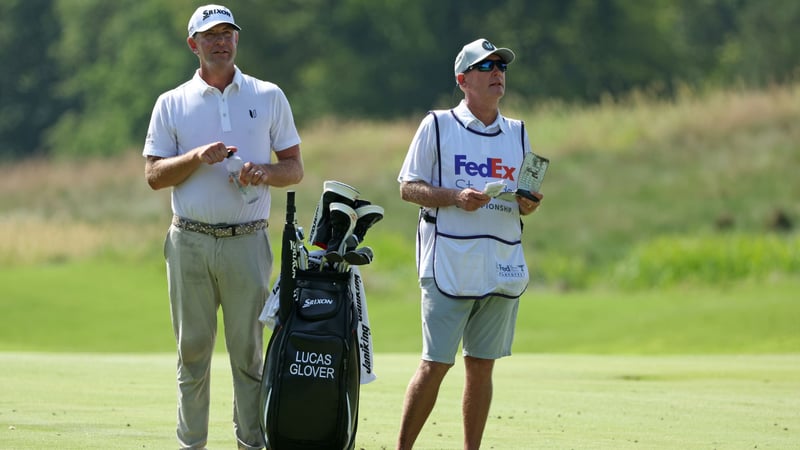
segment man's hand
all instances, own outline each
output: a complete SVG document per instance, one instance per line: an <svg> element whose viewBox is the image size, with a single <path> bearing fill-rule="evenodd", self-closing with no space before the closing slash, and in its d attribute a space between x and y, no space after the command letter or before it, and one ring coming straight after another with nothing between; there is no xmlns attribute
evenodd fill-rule
<svg viewBox="0 0 800 450"><path fill-rule="evenodd" d="M225 144L221 142L216 142L195 148L197 159L203 163L210 165L218 163L226 159L229 151L236 152L238 149L234 146L225 146Z"/></svg>
<svg viewBox="0 0 800 450"><path fill-rule="evenodd" d="M239 178L242 183L246 185L268 185L269 177L266 164L262 165L255 164L251 162L246 162L243 167Z"/></svg>
<svg viewBox="0 0 800 450"><path fill-rule="evenodd" d="M518 203L521 215L528 215L532 213L539 207L540 203L543 198L543 194L536 192L531 192L531 194L539 200L535 202L529 199L519 195L516 196L517 203Z"/></svg>
<svg viewBox="0 0 800 450"><path fill-rule="evenodd" d="M466 188L457 192L455 198L455 206L466 211L474 211L490 202L491 198L490 196L473 188Z"/></svg>

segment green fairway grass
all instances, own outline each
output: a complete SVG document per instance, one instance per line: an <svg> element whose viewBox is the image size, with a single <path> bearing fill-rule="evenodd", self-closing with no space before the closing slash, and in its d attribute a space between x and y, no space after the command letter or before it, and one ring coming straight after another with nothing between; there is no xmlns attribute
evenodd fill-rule
<svg viewBox="0 0 800 450"><path fill-rule="evenodd" d="M800 442L800 355L662 356L617 356L526 354L500 360L496 367L494 400L482 448L497 449L792 449ZM0 353L0 449L19 450L50 448L83 450L94 449L168 449L177 447L174 432L175 417L174 356L164 355ZM360 416L356 449L394 449L405 387L418 362L415 354L377 354L376 363L377 380L361 388ZM417 449L461 449L460 398L463 382L463 366L459 360L444 382L438 403L418 441ZM224 355L218 354L213 363L212 402L209 449L235 448L231 422L232 396L229 367Z"/></svg>

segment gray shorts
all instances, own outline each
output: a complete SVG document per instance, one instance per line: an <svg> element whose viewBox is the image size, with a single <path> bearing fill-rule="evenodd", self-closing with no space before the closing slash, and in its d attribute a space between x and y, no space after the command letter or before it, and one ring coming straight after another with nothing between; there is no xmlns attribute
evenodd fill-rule
<svg viewBox="0 0 800 450"><path fill-rule="evenodd" d="M439 291L432 278L423 278L420 282L422 297L422 323L423 343L422 360L454 364L459 345L463 345L463 355L484 359L496 359L510 355L518 309L519 299L511 299L500 297L489 297L479 300L452 299Z"/></svg>

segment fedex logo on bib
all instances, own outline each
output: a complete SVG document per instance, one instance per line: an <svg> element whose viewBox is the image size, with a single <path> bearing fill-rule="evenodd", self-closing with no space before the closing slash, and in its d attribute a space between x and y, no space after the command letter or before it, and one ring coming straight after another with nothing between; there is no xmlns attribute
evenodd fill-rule
<svg viewBox="0 0 800 450"><path fill-rule="evenodd" d="M471 176L481 176L487 178L496 178L514 181L514 173L516 168L503 165L503 160L500 158L486 158L486 160L481 162L468 161L466 155L455 155L455 175L465 174Z"/></svg>

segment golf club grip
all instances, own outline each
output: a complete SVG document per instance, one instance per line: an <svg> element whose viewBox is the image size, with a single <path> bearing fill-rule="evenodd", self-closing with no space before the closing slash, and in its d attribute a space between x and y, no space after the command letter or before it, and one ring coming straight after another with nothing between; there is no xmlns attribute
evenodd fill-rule
<svg viewBox="0 0 800 450"><path fill-rule="evenodd" d="M294 298L295 282L297 259L294 243L296 239L295 214L295 191L287 191L286 212L286 221L283 232L282 239L281 262L280 276L281 280L281 287L279 295L279 312L278 316L281 323L285 322L292 308Z"/></svg>
<svg viewBox="0 0 800 450"><path fill-rule="evenodd" d="M295 191L291 190L287 191L286 212L286 224L293 224L295 221L295 214L296 210L295 203Z"/></svg>

